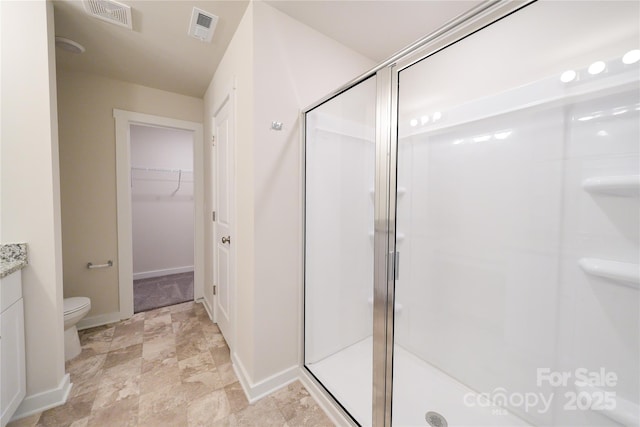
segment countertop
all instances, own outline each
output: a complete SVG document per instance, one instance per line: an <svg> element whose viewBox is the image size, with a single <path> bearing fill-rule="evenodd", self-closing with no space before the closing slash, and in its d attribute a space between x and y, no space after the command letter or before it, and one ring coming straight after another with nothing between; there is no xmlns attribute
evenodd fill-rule
<svg viewBox="0 0 640 427"><path fill-rule="evenodd" d="M4 244L0 245L0 279L10 274L23 268L27 265L27 245L24 243L16 243L12 244Z"/></svg>

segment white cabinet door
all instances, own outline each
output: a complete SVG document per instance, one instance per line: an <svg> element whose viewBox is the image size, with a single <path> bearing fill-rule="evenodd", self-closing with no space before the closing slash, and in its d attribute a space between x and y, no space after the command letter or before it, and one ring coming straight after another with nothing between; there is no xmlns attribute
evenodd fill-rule
<svg viewBox="0 0 640 427"><path fill-rule="evenodd" d="M1 387L0 391L1 425L3 427L7 424L15 411L24 398L26 390L25 355L24 330L23 299L21 298L0 314L0 379Z"/></svg>

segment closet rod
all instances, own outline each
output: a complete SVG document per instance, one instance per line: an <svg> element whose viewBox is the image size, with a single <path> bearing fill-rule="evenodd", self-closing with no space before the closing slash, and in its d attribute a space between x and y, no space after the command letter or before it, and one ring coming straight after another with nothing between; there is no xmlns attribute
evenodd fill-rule
<svg viewBox="0 0 640 427"><path fill-rule="evenodd" d="M174 192L170 195L173 196L180 190L181 186L182 171L180 169L178 179L178 184L177 188L173 191Z"/></svg>
<svg viewBox="0 0 640 427"><path fill-rule="evenodd" d="M131 167L131 170L145 171L162 172L183 173L190 173L194 172L192 170L176 169L153 168L134 167Z"/></svg>

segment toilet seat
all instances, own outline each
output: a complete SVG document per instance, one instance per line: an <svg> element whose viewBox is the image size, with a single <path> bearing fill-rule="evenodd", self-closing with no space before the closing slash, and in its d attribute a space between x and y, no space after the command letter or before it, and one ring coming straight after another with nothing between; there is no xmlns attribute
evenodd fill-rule
<svg viewBox="0 0 640 427"><path fill-rule="evenodd" d="M69 298L65 298L63 301L64 315L66 316L75 313L84 309L90 305L90 299L86 297L73 297Z"/></svg>

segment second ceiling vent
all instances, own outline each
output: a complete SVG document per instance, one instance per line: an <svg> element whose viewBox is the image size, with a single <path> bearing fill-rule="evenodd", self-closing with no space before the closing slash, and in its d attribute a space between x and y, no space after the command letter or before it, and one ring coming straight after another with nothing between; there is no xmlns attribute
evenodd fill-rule
<svg viewBox="0 0 640 427"><path fill-rule="evenodd" d="M202 41L211 42L218 20L217 16L194 7L191 18L188 34L193 37Z"/></svg>
<svg viewBox="0 0 640 427"><path fill-rule="evenodd" d="M113 0L83 0L85 11L90 15L110 23L130 29L132 29L132 22L131 7Z"/></svg>

